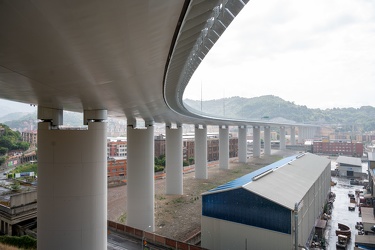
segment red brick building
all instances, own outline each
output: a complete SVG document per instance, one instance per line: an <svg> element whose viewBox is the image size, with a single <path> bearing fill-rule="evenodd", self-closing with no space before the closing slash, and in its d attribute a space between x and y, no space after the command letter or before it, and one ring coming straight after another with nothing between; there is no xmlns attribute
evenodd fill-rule
<svg viewBox="0 0 375 250"><path fill-rule="evenodd" d="M115 139L108 139L107 142L107 157L126 157L127 155L127 143L126 139L117 138Z"/></svg>
<svg viewBox="0 0 375 250"><path fill-rule="evenodd" d="M338 155L343 155L357 157L361 157L363 154L363 144L362 142L342 141L334 141L330 140L332 141L314 141L313 144L313 153L317 154Z"/></svg>
<svg viewBox="0 0 375 250"><path fill-rule="evenodd" d="M219 138L207 138L207 161L215 161L219 159ZM194 139L184 139L183 142L183 161L189 161L189 159L194 159L194 143L195 143ZM229 138L229 158L238 157L238 138ZM155 139L155 158L161 155L165 155L165 139L159 139Z"/></svg>
<svg viewBox="0 0 375 250"><path fill-rule="evenodd" d="M107 161L107 177L115 177L113 176L125 177L126 175L127 161L126 159L122 157L123 158L109 158Z"/></svg>

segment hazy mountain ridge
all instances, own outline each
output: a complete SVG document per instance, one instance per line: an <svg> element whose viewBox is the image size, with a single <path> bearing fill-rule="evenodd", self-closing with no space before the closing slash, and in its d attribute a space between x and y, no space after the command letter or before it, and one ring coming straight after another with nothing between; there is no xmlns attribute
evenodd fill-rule
<svg viewBox="0 0 375 250"><path fill-rule="evenodd" d="M340 125L341 130L348 130L354 126L361 131L371 131L375 130L375 120L371 118L375 116L375 108L370 106L365 106L358 108L350 108L316 109L311 109L302 105L297 105L292 102L286 101L279 97L270 95L251 98L235 97L204 101L187 99L183 101L190 106L200 112L231 118L258 120L267 120L284 119L301 123L324 124L331 124Z"/></svg>
<svg viewBox="0 0 375 250"><path fill-rule="evenodd" d="M17 120L30 114L31 113L25 112L13 112L15 113L10 113L0 117L0 122L3 123L9 121Z"/></svg>
<svg viewBox="0 0 375 250"><path fill-rule="evenodd" d="M4 120L4 117L0 117L0 121L8 126L13 129L21 131L30 130L36 130L37 128L37 111L29 113L25 113L24 115L12 120ZM83 121L82 123L83 118L81 113L71 112L64 111L63 120L64 118L64 125L71 126L83 126ZM19 114L17 113L12 113L5 116L6 117L11 117L15 114Z"/></svg>

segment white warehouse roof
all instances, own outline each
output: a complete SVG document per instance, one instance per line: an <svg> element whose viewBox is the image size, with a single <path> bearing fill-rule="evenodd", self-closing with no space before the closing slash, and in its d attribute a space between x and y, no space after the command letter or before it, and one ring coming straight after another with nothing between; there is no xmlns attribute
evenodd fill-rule
<svg viewBox="0 0 375 250"><path fill-rule="evenodd" d="M309 153L305 153L304 155L276 169L274 169L272 173L266 175L255 181L252 181L242 187L245 189L290 209L293 210L296 202L300 202L325 169L330 166L330 160L326 158Z"/></svg>
<svg viewBox="0 0 375 250"><path fill-rule="evenodd" d="M362 163L360 158L344 156L340 156L337 158L337 162L341 164L345 164L355 166L362 167Z"/></svg>

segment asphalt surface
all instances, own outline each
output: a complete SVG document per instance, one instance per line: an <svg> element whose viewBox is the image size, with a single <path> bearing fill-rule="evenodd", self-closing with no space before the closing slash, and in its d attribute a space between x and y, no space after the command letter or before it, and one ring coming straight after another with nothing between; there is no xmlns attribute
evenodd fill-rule
<svg viewBox="0 0 375 250"><path fill-rule="evenodd" d="M328 221L326 231L326 237L328 240L326 249L336 249L337 236L335 232L338 227L338 223L344 224L350 227L351 231L351 238L348 244L347 249L349 250L354 249L354 243L355 235L358 234L358 230L355 227L356 223L362 221L361 217L359 217L359 211L357 205L354 211L349 211L348 207L350 200L348 194L350 191L354 194L356 189L361 189L364 187L360 185L350 185L350 180L346 178L340 177L332 177L332 180L338 183L330 189L336 194L336 198L334 203L332 212L331 216L331 220Z"/></svg>
<svg viewBox="0 0 375 250"><path fill-rule="evenodd" d="M120 235L113 232L108 233L107 250L137 250L142 249L141 242L140 240L133 239L129 237L123 236L125 235Z"/></svg>

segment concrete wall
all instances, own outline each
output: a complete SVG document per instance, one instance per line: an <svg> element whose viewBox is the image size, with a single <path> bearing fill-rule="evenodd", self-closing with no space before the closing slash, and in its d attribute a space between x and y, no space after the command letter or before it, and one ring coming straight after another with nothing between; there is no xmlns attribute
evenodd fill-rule
<svg viewBox="0 0 375 250"><path fill-rule="evenodd" d="M140 230L135 228L111 221L107 221L108 230L108 234L114 232L144 240L148 241L147 242L157 246L160 246L167 249L171 249L192 250L204 250L201 247L184 242L177 241L166 237L149 232Z"/></svg>
<svg viewBox="0 0 375 250"><path fill-rule="evenodd" d="M18 195L12 195L10 198L10 206L11 208L20 206L25 205L31 203L33 203L37 201L37 191L31 191L31 192L16 194Z"/></svg>
<svg viewBox="0 0 375 250"><path fill-rule="evenodd" d="M292 249L292 244L291 235L246 225L213 218L202 216L202 227L201 232L202 240L201 245L203 248L219 250L222 249L234 249L239 250L244 249Z"/></svg>
<svg viewBox="0 0 375 250"><path fill-rule="evenodd" d="M312 186L303 198L303 206L299 212L298 225L299 230L298 239L299 245L305 245L309 239L311 232L315 229L315 225L316 221L321 214L329 193L330 191L330 184L331 176L330 165L328 165L324 171ZM292 220L294 226L294 216Z"/></svg>

